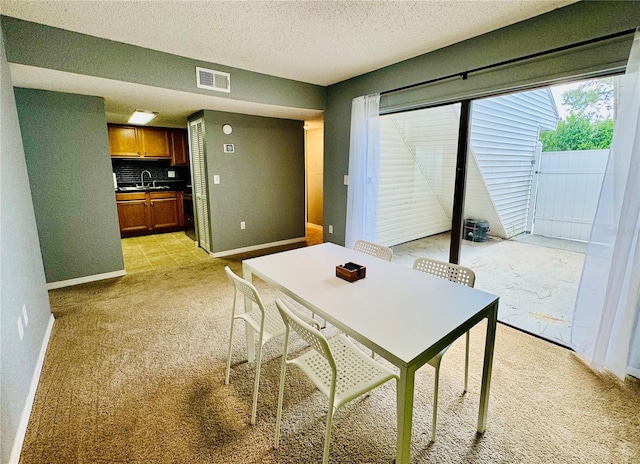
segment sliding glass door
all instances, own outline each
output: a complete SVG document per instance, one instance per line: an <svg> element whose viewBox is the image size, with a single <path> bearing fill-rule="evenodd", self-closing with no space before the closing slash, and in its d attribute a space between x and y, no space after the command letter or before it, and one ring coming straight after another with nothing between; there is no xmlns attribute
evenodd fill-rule
<svg viewBox="0 0 640 464"><path fill-rule="evenodd" d="M389 246L404 244L418 252L427 252L437 259L448 260L453 209L460 104L451 105L380 116L381 153L377 224L377 239L379 243ZM431 237L428 241L420 239Z"/></svg>
<svg viewBox="0 0 640 464"><path fill-rule="evenodd" d="M381 116L381 154L377 233L379 242L394 248L394 261L410 266L416 257L424 256L469 266L477 273L476 287L502 296L499 319L503 322L564 345L569 345L575 296L584 260L584 253L607 160L612 123L605 108L614 108L611 102L592 102L592 106L600 109L589 118L581 96L594 94L588 89L600 89L599 96L607 99L614 93L605 85L592 82L565 86L562 92L546 88L476 100L471 105L465 165L460 165L458 150L461 104L436 107ZM464 168L466 174L463 199L456 196L455 177ZM455 211L462 207L461 230L457 238ZM456 239L460 242L460 254L456 256ZM563 107L563 100L573 103L573 107Z"/></svg>

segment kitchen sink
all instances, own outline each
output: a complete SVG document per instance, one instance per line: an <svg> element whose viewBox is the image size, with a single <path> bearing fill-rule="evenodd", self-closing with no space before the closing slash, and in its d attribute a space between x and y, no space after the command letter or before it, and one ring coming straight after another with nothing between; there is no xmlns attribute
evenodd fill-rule
<svg viewBox="0 0 640 464"><path fill-rule="evenodd" d="M146 186L136 185L138 186L126 187L119 187L118 190L122 192L141 191L162 190L170 190L171 187L167 186Z"/></svg>

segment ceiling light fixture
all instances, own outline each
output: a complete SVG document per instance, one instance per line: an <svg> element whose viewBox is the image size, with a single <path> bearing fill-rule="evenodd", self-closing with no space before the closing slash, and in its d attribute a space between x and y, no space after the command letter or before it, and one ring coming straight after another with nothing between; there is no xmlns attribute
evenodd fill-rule
<svg viewBox="0 0 640 464"><path fill-rule="evenodd" d="M148 123L156 117L158 113L154 112L147 111L141 110L135 110L127 122L131 124L136 124L143 125Z"/></svg>

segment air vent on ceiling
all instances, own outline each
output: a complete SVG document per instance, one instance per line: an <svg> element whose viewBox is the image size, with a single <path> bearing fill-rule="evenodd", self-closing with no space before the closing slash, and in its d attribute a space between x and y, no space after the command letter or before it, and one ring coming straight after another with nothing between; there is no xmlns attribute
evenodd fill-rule
<svg viewBox="0 0 640 464"><path fill-rule="evenodd" d="M223 92L230 93L230 74L228 73L196 67L196 73L197 87L205 89Z"/></svg>

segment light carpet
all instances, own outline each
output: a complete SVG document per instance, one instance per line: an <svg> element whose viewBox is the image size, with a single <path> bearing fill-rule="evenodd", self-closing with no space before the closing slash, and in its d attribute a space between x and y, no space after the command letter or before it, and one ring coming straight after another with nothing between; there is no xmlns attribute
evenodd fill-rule
<svg viewBox="0 0 640 464"><path fill-rule="evenodd" d="M51 305L55 321L20 460L21 464L44 463L320 463L327 401L300 372L290 368L287 378L280 449L274 450L273 445L282 340L271 341L265 348L256 426L249 425L255 366L244 361L244 328L239 323L233 346L231 384L223 385L233 292L222 268L227 264L240 274L244 255L226 259L213 259L172 269L139 273L116 279L50 291ZM624 384L609 376L592 373L572 352L503 325L498 326L487 429L483 437L476 434L485 327L483 323L471 331L470 391L462 395L464 368L464 338L456 342L443 359L441 370L437 442L430 444L433 378L434 371L428 364L417 372L411 457L416 463L636 463L640 454L640 381L629 376ZM340 409L334 419L330 460L337 463L389 463L394 461L396 433L395 382L390 383ZM278 295L260 282L256 283L266 300ZM304 350L306 345L295 338L292 350Z"/></svg>

